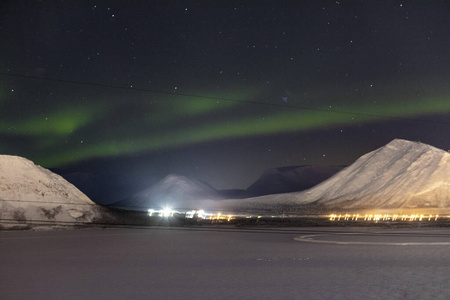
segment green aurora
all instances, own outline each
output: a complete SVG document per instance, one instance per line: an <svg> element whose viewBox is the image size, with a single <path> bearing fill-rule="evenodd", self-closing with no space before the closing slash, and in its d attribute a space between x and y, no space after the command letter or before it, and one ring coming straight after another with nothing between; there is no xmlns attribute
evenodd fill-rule
<svg viewBox="0 0 450 300"><path fill-rule="evenodd" d="M123 101L97 102L81 105L68 104L52 109L45 113L33 114L31 110L26 110L22 118L14 117L3 113L0 133L13 141L11 145L3 145L7 152L24 156L46 167L60 166L94 158L119 156L177 148L183 146L235 138L245 138L315 130L329 128L339 128L359 124L384 121L388 118L421 118L425 116L450 112L450 97L441 97L419 98L405 105L403 101L376 101L372 104L354 105L349 109L337 107L330 108L325 106L317 109L303 109L293 104L274 104L263 103L255 110L255 103L249 103L203 98L183 97L182 101L174 101L174 95L133 105ZM252 93L243 91L234 95L226 94L223 98L233 97L240 99L247 97ZM118 111L127 110L127 118L117 119ZM22 142L14 145L14 141Z"/></svg>

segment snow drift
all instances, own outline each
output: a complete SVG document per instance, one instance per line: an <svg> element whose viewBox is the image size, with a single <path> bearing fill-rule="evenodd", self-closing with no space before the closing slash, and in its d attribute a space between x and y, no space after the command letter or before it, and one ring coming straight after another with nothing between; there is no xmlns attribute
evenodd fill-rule
<svg viewBox="0 0 450 300"><path fill-rule="evenodd" d="M85 195L74 186L58 175L48 170L36 165L32 162L22 157L5 155L0 155L0 220L11 220L23 222L26 221L48 221L71 222L91 222L95 219L101 217L100 208Z"/></svg>
<svg viewBox="0 0 450 300"><path fill-rule="evenodd" d="M404 209L431 208L435 209L450 208L450 153L422 143L397 139L384 146L361 157L351 165L322 183L304 192L280 194L240 200L229 200L223 201L218 205L211 202L205 203L211 208L227 210L285 210L290 211L307 207L318 207L330 209L346 209L351 210L374 209Z"/></svg>

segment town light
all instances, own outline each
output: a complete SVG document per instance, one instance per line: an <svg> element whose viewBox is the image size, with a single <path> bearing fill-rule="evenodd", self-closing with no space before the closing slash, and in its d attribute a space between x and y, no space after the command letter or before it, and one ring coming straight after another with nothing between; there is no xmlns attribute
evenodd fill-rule
<svg viewBox="0 0 450 300"><path fill-rule="evenodd" d="M173 213L172 209L169 207L164 207L162 211L162 216L165 217L170 217Z"/></svg>
<svg viewBox="0 0 450 300"><path fill-rule="evenodd" d="M428 222L432 220L437 221L440 215L426 214L420 214L416 213L411 215L405 214L400 215L398 214L365 214L363 221L371 221L376 223L382 221L422 221L428 219ZM340 221L342 217L343 221L358 221L360 214L344 214L346 215L340 214L329 214L329 221Z"/></svg>
<svg viewBox="0 0 450 300"><path fill-rule="evenodd" d="M199 210L197 214L198 218L202 218L202 219L206 217L205 212L204 210Z"/></svg>

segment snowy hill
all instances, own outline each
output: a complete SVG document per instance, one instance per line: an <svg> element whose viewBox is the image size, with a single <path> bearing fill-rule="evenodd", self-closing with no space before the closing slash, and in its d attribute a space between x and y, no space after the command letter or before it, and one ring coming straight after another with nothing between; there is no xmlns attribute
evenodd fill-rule
<svg viewBox="0 0 450 300"><path fill-rule="evenodd" d="M139 210L146 210L149 208L161 208L165 206L168 206L180 208L184 206L184 204L192 200L212 199L215 200L223 198L216 190L207 184L198 180L188 178L184 176L171 174L167 176L160 181L149 188L131 197L112 204L113 207L127 208Z"/></svg>
<svg viewBox="0 0 450 300"><path fill-rule="evenodd" d="M361 157L354 163L324 182L304 192L271 195L241 200L228 200L220 202L220 207L213 203L206 203L210 208L226 210L284 210L291 211L300 210L304 207L324 207L328 209L343 209L352 210L367 209L450 208L450 153L425 144L397 139L384 146Z"/></svg>
<svg viewBox="0 0 450 300"><path fill-rule="evenodd" d="M74 186L58 175L48 170L36 165L32 162L24 158L15 156L4 155L0 155L0 219L3 221L7 220L22 221L49 221L72 222L90 222L99 217L100 217L100 211L96 204Z"/></svg>
<svg viewBox="0 0 450 300"><path fill-rule="evenodd" d="M318 203L345 208L437 208L450 207L450 153L425 144L396 139L385 146L363 156L337 176L306 193L305 197L312 200L318 200Z"/></svg>

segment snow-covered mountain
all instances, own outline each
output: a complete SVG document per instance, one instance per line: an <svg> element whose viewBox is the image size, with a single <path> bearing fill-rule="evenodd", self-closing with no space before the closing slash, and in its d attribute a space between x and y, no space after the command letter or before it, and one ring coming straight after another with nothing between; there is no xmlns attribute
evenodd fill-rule
<svg viewBox="0 0 450 300"><path fill-rule="evenodd" d="M317 199L318 203L333 206L345 208L439 208L450 207L450 153L422 143L396 139L385 146L363 156L337 176L306 193L305 197L312 199Z"/></svg>
<svg viewBox="0 0 450 300"><path fill-rule="evenodd" d="M384 146L361 157L351 165L324 182L304 192L271 195L240 200L228 200L217 203L203 203L211 209L234 210L281 210L294 211L303 207L324 207L328 209L345 209L350 210L367 209L450 208L450 153L422 143L397 139Z"/></svg>
<svg viewBox="0 0 450 300"><path fill-rule="evenodd" d="M188 178L184 176L171 174L167 176L152 186L133 196L112 204L113 207L136 209L137 210L146 210L150 208L162 208L166 206L181 208L186 203L192 200L210 199L215 200L223 198L213 187L201 181Z"/></svg>
<svg viewBox="0 0 450 300"><path fill-rule="evenodd" d="M25 221L51 221L74 222L90 222L101 216L100 208L85 195L74 186L58 175L48 170L36 165L31 161L21 157L6 155L0 155L0 219L4 221L6 220Z"/></svg>

